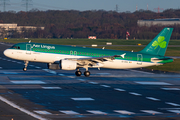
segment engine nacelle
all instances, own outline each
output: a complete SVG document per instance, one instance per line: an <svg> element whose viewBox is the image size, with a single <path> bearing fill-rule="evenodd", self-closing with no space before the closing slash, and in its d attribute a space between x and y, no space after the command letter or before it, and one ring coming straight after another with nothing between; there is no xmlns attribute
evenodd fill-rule
<svg viewBox="0 0 180 120"><path fill-rule="evenodd" d="M59 64L49 63L47 65L48 69L56 70L60 69L60 68Z"/></svg>
<svg viewBox="0 0 180 120"><path fill-rule="evenodd" d="M76 61L68 60L60 60L60 64L59 65L60 69L65 70L75 70L77 67L77 62Z"/></svg>

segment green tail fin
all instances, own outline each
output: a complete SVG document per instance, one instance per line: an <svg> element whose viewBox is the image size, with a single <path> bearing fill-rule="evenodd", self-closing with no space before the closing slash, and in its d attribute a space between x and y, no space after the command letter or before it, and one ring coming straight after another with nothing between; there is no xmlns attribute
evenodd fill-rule
<svg viewBox="0 0 180 120"><path fill-rule="evenodd" d="M139 52L153 55L157 55L164 56L169 42L173 29L174 28L164 28L149 44L141 51Z"/></svg>

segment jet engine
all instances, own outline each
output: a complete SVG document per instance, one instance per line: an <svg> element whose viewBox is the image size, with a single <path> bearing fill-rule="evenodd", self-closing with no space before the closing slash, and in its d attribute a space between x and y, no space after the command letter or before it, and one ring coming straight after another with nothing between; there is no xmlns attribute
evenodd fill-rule
<svg viewBox="0 0 180 120"><path fill-rule="evenodd" d="M65 70L75 70L77 67L77 62L76 61L68 60L60 60L60 64L59 65L60 69Z"/></svg>

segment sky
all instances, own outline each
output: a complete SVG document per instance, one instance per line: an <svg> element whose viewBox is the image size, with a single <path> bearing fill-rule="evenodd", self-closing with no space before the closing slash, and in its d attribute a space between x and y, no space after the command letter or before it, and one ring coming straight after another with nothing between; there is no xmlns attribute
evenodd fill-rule
<svg viewBox="0 0 180 120"><path fill-rule="evenodd" d="M5 1L5 11L17 11L15 12L22 11L26 11L26 1L29 1L28 10L37 9L42 11L51 10L78 10L80 11L95 10L116 11L116 4L118 7L118 12L127 12L127 11L131 12L135 12L136 10L136 5L138 10L143 9L143 10L147 10L147 3L148 5L148 9L152 11L155 11L154 8L161 8L165 10L168 9L179 9L180 7L180 0L0 0L0 11L4 12L4 1ZM163 11L162 9L161 12Z"/></svg>

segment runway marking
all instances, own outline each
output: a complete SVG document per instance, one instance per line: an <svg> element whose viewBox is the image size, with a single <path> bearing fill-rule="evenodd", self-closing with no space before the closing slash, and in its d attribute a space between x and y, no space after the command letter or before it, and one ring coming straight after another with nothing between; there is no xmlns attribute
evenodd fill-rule
<svg viewBox="0 0 180 120"><path fill-rule="evenodd" d="M41 67L36 66L35 68L40 69Z"/></svg>
<svg viewBox="0 0 180 120"><path fill-rule="evenodd" d="M59 87L41 87L44 89L62 89Z"/></svg>
<svg viewBox="0 0 180 120"><path fill-rule="evenodd" d="M66 76L69 78L75 78L75 76Z"/></svg>
<svg viewBox="0 0 180 120"><path fill-rule="evenodd" d="M13 72L2 72L5 74L17 74L19 73Z"/></svg>
<svg viewBox="0 0 180 120"><path fill-rule="evenodd" d="M48 120L38 115L23 108L17 105L12 102L1 96L0 95L0 100L6 103L14 108L15 108L21 111L22 112L23 112L37 119L42 120Z"/></svg>
<svg viewBox="0 0 180 120"><path fill-rule="evenodd" d="M50 73L55 74L57 74L55 71L47 69L41 69L43 70Z"/></svg>
<svg viewBox="0 0 180 120"><path fill-rule="evenodd" d="M30 65L28 66L34 67L34 65Z"/></svg>
<svg viewBox="0 0 180 120"><path fill-rule="evenodd" d="M63 74L59 74L57 75L64 76L64 74Z"/></svg>
<svg viewBox="0 0 180 120"><path fill-rule="evenodd" d="M99 84L96 82L88 82L91 84Z"/></svg>
<svg viewBox="0 0 180 120"><path fill-rule="evenodd" d="M87 81L84 79L77 79L80 81Z"/></svg>
<svg viewBox="0 0 180 120"><path fill-rule="evenodd" d="M172 84L164 82L140 82L136 81L135 83L136 83L144 85L172 85Z"/></svg>
<svg viewBox="0 0 180 120"><path fill-rule="evenodd" d="M180 111L180 110L167 110L167 111L175 113L178 113L179 115Z"/></svg>
<svg viewBox="0 0 180 120"><path fill-rule="evenodd" d="M152 110L140 110L143 112L153 114L162 114L164 113Z"/></svg>
<svg viewBox="0 0 180 120"><path fill-rule="evenodd" d="M16 61L11 61L14 62L18 62Z"/></svg>
<svg viewBox="0 0 180 120"><path fill-rule="evenodd" d="M22 64L22 62L17 62L18 64Z"/></svg>
<svg viewBox="0 0 180 120"><path fill-rule="evenodd" d="M78 114L80 113L70 110L58 110L61 112L67 114Z"/></svg>
<svg viewBox="0 0 180 120"><path fill-rule="evenodd" d="M112 73L97 73L95 74L104 75L110 75Z"/></svg>
<svg viewBox="0 0 180 120"><path fill-rule="evenodd" d="M110 88L110 86L106 85L100 85L100 86L108 88Z"/></svg>
<svg viewBox="0 0 180 120"><path fill-rule="evenodd" d="M46 115L48 115L53 114L47 111L39 111L35 110L34 112L35 112L39 114Z"/></svg>
<svg viewBox="0 0 180 120"><path fill-rule="evenodd" d="M159 101L161 100L156 98L150 97L145 97L148 99L155 101Z"/></svg>
<svg viewBox="0 0 180 120"><path fill-rule="evenodd" d="M180 110L180 108L159 108L157 109L166 110Z"/></svg>
<svg viewBox="0 0 180 120"><path fill-rule="evenodd" d="M168 102L164 102L167 104L174 106L180 106L179 104Z"/></svg>
<svg viewBox="0 0 180 120"><path fill-rule="evenodd" d="M107 113L97 110L88 110L86 111L94 114L107 114Z"/></svg>
<svg viewBox="0 0 180 120"><path fill-rule="evenodd" d="M131 115L129 114L134 114L136 113L124 110L115 110L113 111L121 114L126 114Z"/></svg>
<svg viewBox="0 0 180 120"><path fill-rule="evenodd" d="M121 91L122 92L127 90L116 88L114 88L114 90Z"/></svg>
<svg viewBox="0 0 180 120"><path fill-rule="evenodd" d="M180 88L162 88L160 89L167 90L180 90Z"/></svg>
<svg viewBox="0 0 180 120"><path fill-rule="evenodd" d="M70 98L76 101L94 101L94 99L90 98Z"/></svg>
<svg viewBox="0 0 180 120"><path fill-rule="evenodd" d="M31 80L33 81L9 81L15 84L46 84L46 83L41 81L37 81Z"/></svg>
<svg viewBox="0 0 180 120"><path fill-rule="evenodd" d="M132 92L130 92L128 93L136 96L143 96L141 94Z"/></svg>
<svg viewBox="0 0 180 120"><path fill-rule="evenodd" d="M155 74L153 73L147 72L135 70L128 70L131 71L141 73L142 73L145 74L143 73L148 74Z"/></svg>

